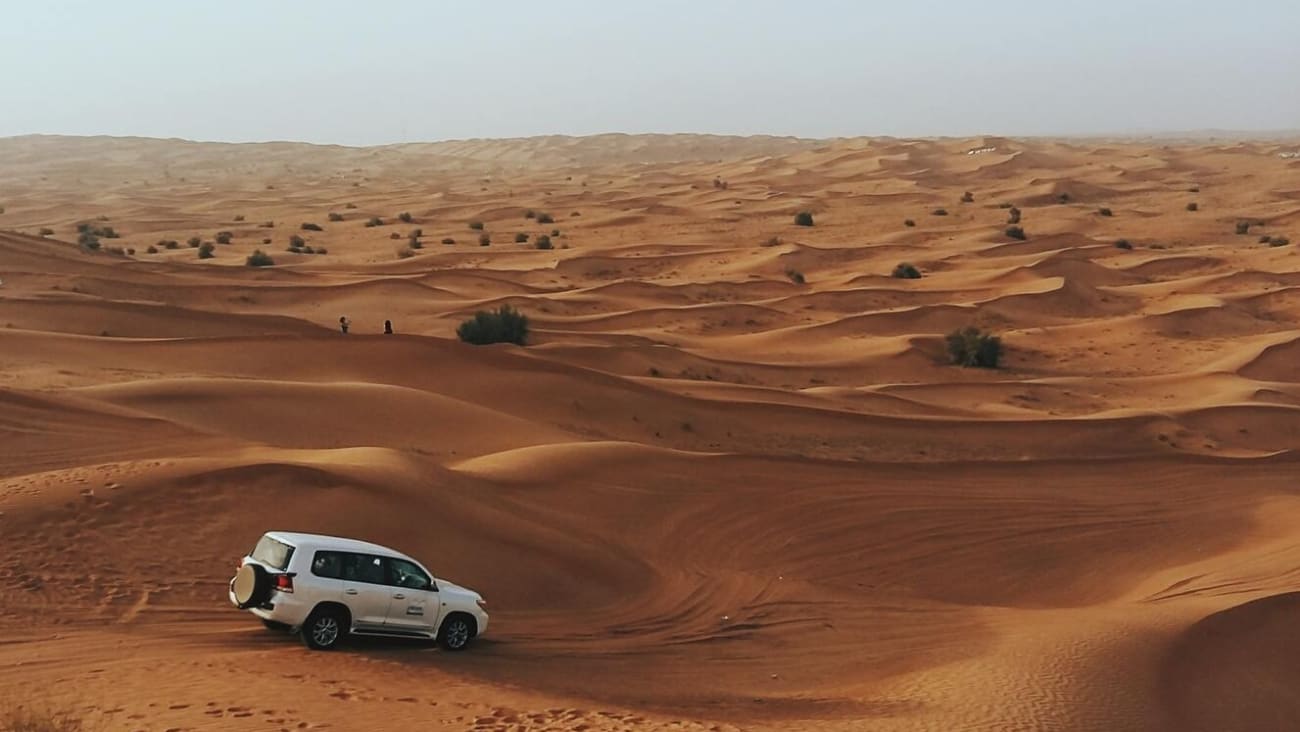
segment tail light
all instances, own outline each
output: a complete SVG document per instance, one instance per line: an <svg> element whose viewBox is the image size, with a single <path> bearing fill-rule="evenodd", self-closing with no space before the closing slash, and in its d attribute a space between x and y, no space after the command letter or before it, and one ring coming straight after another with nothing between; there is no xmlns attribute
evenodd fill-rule
<svg viewBox="0 0 1300 732"><path fill-rule="evenodd" d="M293 579L293 575L289 574L280 574L275 575L273 588L281 592L293 593L294 589Z"/></svg>

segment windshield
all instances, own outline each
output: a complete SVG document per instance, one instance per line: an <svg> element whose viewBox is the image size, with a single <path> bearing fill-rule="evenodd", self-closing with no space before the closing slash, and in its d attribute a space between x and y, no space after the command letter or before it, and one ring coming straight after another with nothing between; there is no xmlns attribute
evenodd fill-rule
<svg viewBox="0 0 1300 732"><path fill-rule="evenodd" d="M294 551L294 547L267 536L262 536L251 555L253 559L266 566L279 570L284 570L288 565Z"/></svg>

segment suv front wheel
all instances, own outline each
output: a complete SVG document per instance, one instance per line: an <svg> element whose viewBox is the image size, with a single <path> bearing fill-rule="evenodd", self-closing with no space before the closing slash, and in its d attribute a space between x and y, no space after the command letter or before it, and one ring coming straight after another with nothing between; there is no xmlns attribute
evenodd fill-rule
<svg viewBox="0 0 1300 732"><path fill-rule="evenodd" d="M330 650L336 648L345 638L347 634L347 621L344 613L338 609L326 607L315 610L304 623L300 631L304 644L312 650Z"/></svg>
<svg viewBox="0 0 1300 732"><path fill-rule="evenodd" d="M460 614L453 614L443 622L438 634L437 641L445 649L451 651L459 651L465 648L474 634L474 621L466 615Z"/></svg>

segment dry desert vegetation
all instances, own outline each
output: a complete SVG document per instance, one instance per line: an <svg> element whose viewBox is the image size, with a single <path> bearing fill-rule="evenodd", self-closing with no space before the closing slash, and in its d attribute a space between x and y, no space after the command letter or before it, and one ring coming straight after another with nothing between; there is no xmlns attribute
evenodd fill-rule
<svg viewBox="0 0 1300 732"><path fill-rule="evenodd" d="M1300 256L1300 162L1297 143L733 138L611 135L350 148L284 143L235 145L140 139L28 137L0 141L0 700L75 714L90 728L119 730L1279 730L1300 727L1300 539ZM228 606L225 586L239 557L269 528L338 533L395 545L488 597L494 628L469 652L451 655L422 644L362 642L319 655ZM469 345L455 336L462 320L506 305L529 318L528 345ZM950 344L974 360L995 368L954 365Z"/></svg>

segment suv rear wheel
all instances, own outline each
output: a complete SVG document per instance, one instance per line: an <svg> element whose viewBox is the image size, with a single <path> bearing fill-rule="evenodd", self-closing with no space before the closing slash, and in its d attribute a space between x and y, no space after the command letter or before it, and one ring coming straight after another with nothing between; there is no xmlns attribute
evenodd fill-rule
<svg viewBox="0 0 1300 732"><path fill-rule="evenodd" d="M347 634L347 620L344 612L333 607L317 608L308 618L301 628L301 634L303 641L307 647L313 650L330 650L336 648L345 638Z"/></svg>

